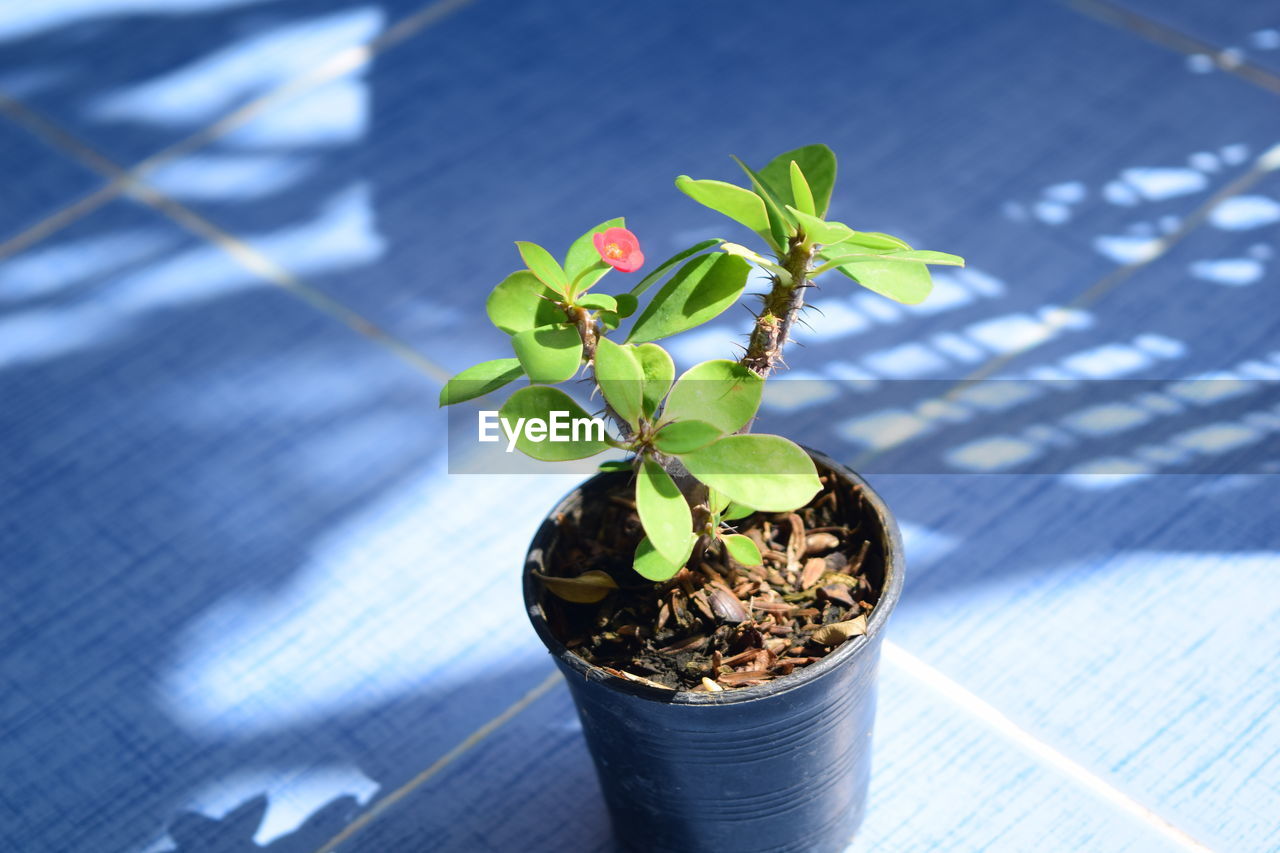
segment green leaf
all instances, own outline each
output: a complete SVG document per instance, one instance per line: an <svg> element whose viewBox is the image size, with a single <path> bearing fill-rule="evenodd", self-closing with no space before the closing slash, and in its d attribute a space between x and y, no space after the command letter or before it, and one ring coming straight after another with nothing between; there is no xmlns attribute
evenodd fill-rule
<svg viewBox="0 0 1280 853"><path fill-rule="evenodd" d="M708 489L708 507L711 512L718 515L722 513L727 508L730 503L729 498L721 493L714 489Z"/></svg>
<svg viewBox="0 0 1280 853"><path fill-rule="evenodd" d="M826 245L839 243L850 238L855 232L843 223L835 222L827 222L815 216L808 215L788 205L788 209L798 221L806 234L812 241Z"/></svg>
<svg viewBox="0 0 1280 853"><path fill-rule="evenodd" d="M874 258L895 261L914 261L937 265L964 266L965 262L962 257L947 253L925 250L899 250L878 252L868 251L853 251L846 253L842 252L844 245L831 248L831 255L826 266L835 266L851 261L869 258Z"/></svg>
<svg viewBox="0 0 1280 853"><path fill-rule="evenodd" d="M521 270L508 276L496 286L486 301L486 312L495 326L510 334L565 321L565 313L551 300L558 295L545 287L539 279L528 270Z"/></svg>
<svg viewBox="0 0 1280 853"><path fill-rule="evenodd" d="M517 241L516 245L521 256L530 270L539 279L548 287L567 298L571 296L568 277L554 257L544 248L534 243L523 241Z"/></svg>
<svg viewBox="0 0 1280 853"><path fill-rule="evenodd" d="M794 199L793 206L804 213L810 215L816 215L814 200L809 186L801 168L793 159L789 165L790 173L790 185L792 198Z"/></svg>
<svg viewBox="0 0 1280 853"><path fill-rule="evenodd" d="M801 447L779 436L746 434L728 436L704 448L682 456L681 460L692 475L703 483L728 495L732 500L766 512L783 512L796 509L806 504L821 488L813 462Z"/></svg>
<svg viewBox="0 0 1280 853"><path fill-rule="evenodd" d="M656 448L667 454L678 455L701 448L722 437L724 433L721 429L703 421L693 420L684 420L665 424L655 435L654 441Z"/></svg>
<svg viewBox="0 0 1280 853"><path fill-rule="evenodd" d="M733 156L734 160L749 177L757 193L764 202L768 217L769 229L767 238L778 252L786 251L790 234L793 232L794 223L783 208L783 203L770 187L764 183L758 174L737 157Z"/></svg>
<svg viewBox="0 0 1280 853"><path fill-rule="evenodd" d="M655 283L659 280L674 266L687 258L700 253L723 242L719 239L707 239L677 253L660 264L636 284L629 293L638 298Z"/></svg>
<svg viewBox="0 0 1280 853"><path fill-rule="evenodd" d="M790 162L796 162L802 171L814 200L814 215L826 216L836 178L837 166L835 154L826 145L812 144L786 152L776 157L760 171L759 175L762 180L782 201L803 210L804 206L798 203L794 193L787 192L790 187Z"/></svg>
<svg viewBox="0 0 1280 853"><path fill-rule="evenodd" d="M597 309L611 311L616 313L618 307L617 300L613 296L601 293L595 294L586 294L575 299L576 304L585 308Z"/></svg>
<svg viewBox="0 0 1280 853"><path fill-rule="evenodd" d="M504 435L514 432L517 436L515 447L531 457L545 461L561 461L585 458L606 450L609 446L607 442L596 438L600 430L587 424L579 424L575 440L573 420L589 418L586 412L571 398L561 390L545 386L530 386L518 390L503 404L498 415L505 422L502 427ZM536 437L540 430L535 428L532 438L526 430L532 420L541 420L547 431L540 440ZM549 440L551 434L569 438L569 440Z"/></svg>
<svg viewBox="0 0 1280 853"><path fill-rule="evenodd" d="M711 360L694 366L681 375L668 397L662 416L664 422L693 420L706 422L726 434L735 433L750 421L760 405L764 383L763 378L737 362L729 360Z"/></svg>
<svg viewBox="0 0 1280 853"><path fill-rule="evenodd" d="M630 472L634 470L634 457L618 460L607 460L599 464L598 470L603 473L626 472Z"/></svg>
<svg viewBox="0 0 1280 853"><path fill-rule="evenodd" d="M636 483L636 508L647 537L655 549L668 563L687 559L688 553L685 549L692 531L692 515L687 501L669 474L655 461L646 458L638 475Z"/></svg>
<svg viewBox="0 0 1280 853"><path fill-rule="evenodd" d="M625 220L620 217L605 221L594 227L578 238L571 244L565 259L564 270L568 279L573 285L573 293L581 293L587 290L600 280L611 267L604 263L594 245L593 236L613 227L625 227Z"/></svg>
<svg viewBox="0 0 1280 853"><path fill-rule="evenodd" d="M726 550L733 560L744 566L758 566L764 561L758 547L753 540L743 534L728 534L721 537Z"/></svg>
<svg viewBox="0 0 1280 853"><path fill-rule="evenodd" d="M886 260L876 257L853 259L836 267L839 271L866 288L904 304L917 304L925 300L932 289L932 282L928 268L924 263L913 261Z"/></svg>
<svg viewBox="0 0 1280 853"><path fill-rule="evenodd" d="M466 369L448 381L439 394L439 405L443 407L479 397L505 385L522 375L523 371L518 360L514 358L507 358L483 362Z"/></svg>
<svg viewBox="0 0 1280 853"><path fill-rule="evenodd" d="M564 600L575 603L597 603L619 587L610 575L600 570L590 570L574 578L556 577L534 572L534 576L553 594Z"/></svg>
<svg viewBox="0 0 1280 853"><path fill-rule="evenodd" d="M675 376L675 366L671 357L659 344L645 343L636 347L635 351L645 377L644 391L643 392L645 417L652 418L671 387Z"/></svg>
<svg viewBox="0 0 1280 853"><path fill-rule="evenodd" d="M647 579L656 582L662 582L668 580L680 571L688 560L697 537L690 533L685 554L682 558L674 562L667 559L658 552L647 537L641 540L635 553L633 567L636 572Z"/></svg>
<svg viewBox="0 0 1280 853"><path fill-rule="evenodd" d="M577 327L567 324L557 324L521 331L513 336L512 343L517 357L532 382L550 384L564 381L574 376L578 369L582 358L582 343Z"/></svg>
<svg viewBox="0 0 1280 853"><path fill-rule="evenodd" d="M724 254L717 254L691 259L668 281L638 317L628 337L629 341L639 343L660 339L694 327L710 320L724 311L736 301L744 288L750 271L750 264L742 258Z"/></svg>
<svg viewBox="0 0 1280 853"><path fill-rule="evenodd" d="M769 231L769 220L764 201L754 192L730 183L714 180L696 180L682 174L675 181L677 188L696 201L728 217L767 238Z"/></svg>
<svg viewBox="0 0 1280 853"><path fill-rule="evenodd" d="M638 307L638 298L630 293L623 293L614 297L616 306L615 310L618 315L623 318L631 316Z"/></svg>
<svg viewBox="0 0 1280 853"><path fill-rule="evenodd" d="M840 246L841 250L854 246L884 251L909 250L913 247L899 238L880 232L859 232L855 231L851 237L847 238L844 245Z"/></svg>
<svg viewBox="0 0 1280 853"><path fill-rule="evenodd" d="M607 330L615 330L620 326L621 319L616 311L601 310L599 313L599 319Z"/></svg>
<svg viewBox="0 0 1280 853"><path fill-rule="evenodd" d="M638 428L643 405L644 373L632 347L618 344L602 336L598 341L594 360L596 381L605 399L617 414L631 426L633 430Z"/></svg>
<svg viewBox="0 0 1280 853"><path fill-rule="evenodd" d="M722 514L721 521L732 521L741 519L753 514L756 510L739 503L731 502Z"/></svg>

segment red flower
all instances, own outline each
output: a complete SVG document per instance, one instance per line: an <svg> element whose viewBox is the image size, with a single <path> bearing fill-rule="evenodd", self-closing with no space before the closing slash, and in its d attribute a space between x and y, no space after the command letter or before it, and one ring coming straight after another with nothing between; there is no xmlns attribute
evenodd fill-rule
<svg viewBox="0 0 1280 853"><path fill-rule="evenodd" d="M621 272L634 272L644 264L644 256L640 248L638 240L632 232L623 228L613 227L593 235L593 242L603 261Z"/></svg>

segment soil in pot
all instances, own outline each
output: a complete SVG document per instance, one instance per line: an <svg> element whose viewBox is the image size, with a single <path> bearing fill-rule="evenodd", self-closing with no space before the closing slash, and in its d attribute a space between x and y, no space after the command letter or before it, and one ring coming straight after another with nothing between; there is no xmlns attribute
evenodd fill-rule
<svg viewBox="0 0 1280 853"><path fill-rule="evenodd" d="M643 533L631 496L630 475L624 472L598 479L577 509L556 518L557 534L545 557L544 570L549 576L573 578L590 571L606 571L620 588L599 602L588 604L565 601L543 587L541 603L551 632L574 654L616 676L676 690L711 691L736 689L773 680L819 660L848 638L863 633L884 581L884 560L878 526L857 485L846 483L819 467L823 489L809 505L793 513L756 513L733 523L737 531L753 538L764 557L763 566L743 566L719 550L708 550L668 582L654 585L632 571L633 553Z"/></svg>

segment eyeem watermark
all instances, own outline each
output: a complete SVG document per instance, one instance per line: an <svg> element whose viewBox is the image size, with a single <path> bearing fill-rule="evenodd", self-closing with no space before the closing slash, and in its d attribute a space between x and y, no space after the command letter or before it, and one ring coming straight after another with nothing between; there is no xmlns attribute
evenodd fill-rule
<svg viewBox="0 0 1280 853"><path fill-rule="evenodd" d="M523 436L526 440L537 443L545 441L556 442L605 441L607 423L600 417L571 417L570 411L551 411L549 419L537 418L519 418L514 421L500 416L498 411L481 409L478 413L478 441L485 443L500 442L499 427L507 439L506 453L514 452L518 439Z"/></svg>

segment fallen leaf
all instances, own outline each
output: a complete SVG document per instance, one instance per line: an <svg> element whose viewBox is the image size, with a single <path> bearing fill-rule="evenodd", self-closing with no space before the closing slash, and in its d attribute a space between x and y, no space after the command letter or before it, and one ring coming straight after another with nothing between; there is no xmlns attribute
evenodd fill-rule
<svg viewBox="0 0 1280 853"><path fill-rule="evenodd" d="M534 576L553 594L562 599L570 602L587 604L601 601L612 591L618 588L616 583L610 575L603 571L593 570L573 578L554 577L535 572Z"/></svg>
<svg viewBox="0 0 1280 853"><path fill-rule="evenodd" d="M865 634L867 629L867 621L865 616L859 616L853 619L841 622L833 623L823 626L813 633L812 638L813 642L825 646L835 646L853 637Z"/></svg>

